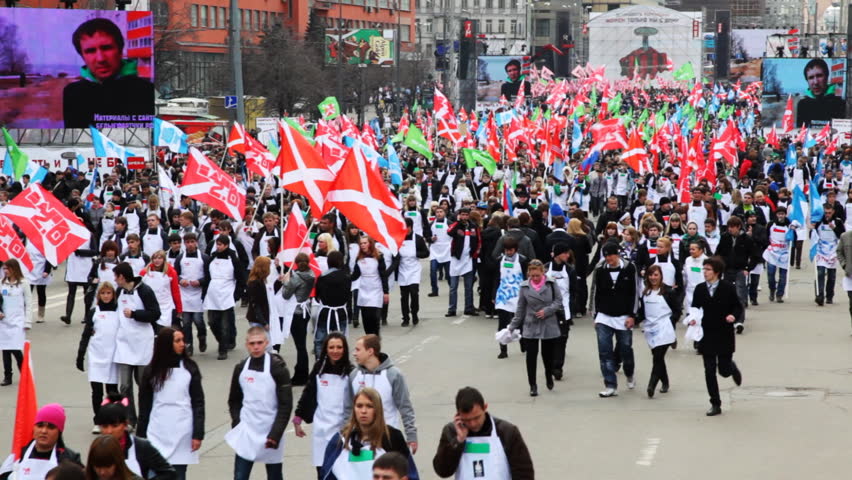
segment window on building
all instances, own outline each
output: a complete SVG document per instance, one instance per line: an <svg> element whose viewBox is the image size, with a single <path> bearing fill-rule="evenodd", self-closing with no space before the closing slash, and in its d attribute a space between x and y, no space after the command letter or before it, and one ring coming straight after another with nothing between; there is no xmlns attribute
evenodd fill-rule
<svg viewBox="0 0 852 480"><path fill-rule="evenodd" d="M400 41L407 43L410 43L411 34L410 29L411 29L410 25L401 25L401 36Z"/></svg>
<svg viewBox="0 0 852 480"><path fill-rule="evenodd" d="M426 25L425 29L427 33L432 33L433 31L433 21L431 18L427 18L426 21Z"/></svg>
<svg viewBox="0 0 852 480"><path fill-rule="evenodd" d="M485 21L485 32L488 33L492 33L492 20L489 19Z"/></svg>
<svg viewBox="0 0 852 480"><path fill-rule="evenodd" d="M486 0L486 8L489 9L493 9L493 0Z"/></svg>
<svg viewBox="0 0 852 480"><path fill-rule="evenodd" d="M198 25L198 16L197 5L190 5L190 23L191 27L197 27Z"/></svg>
<svg viewBox="0 0 852 480"><path fill-rule="evenodd" d="M255 11L255 30L259 31L263 29L263 26L261 22L261 18L262 12L260 11Z"/></svg>
<svg viewBox="0 0 852 480"><path fill-rule="evenodd" d="M534 25L535 29L534 33L536 37L548 37L551 35L550 28L550 19L546 18L537 18Z"/></svg>
<svg viewBox="0 0 852 480"><path fill-rule="evenodd" d="M498 9L503 10L505 9L505 0L498 0Z"/></svg>
<svg viewBox="0 0 852 480"><path fill-rule="evenodd" d="M468 0L462 0L461 5L462 3L462 9L468 9Z"/></svg>
<svg viewBox="0 0 852 480"><path fill-rule="evenodd" d="M517 11L519 6L519 1L517 0L511 0L511 6L512 10Z"/></svg>
<svg viewBox="0 0 852 480"><path fill-rule="evenodd" d="M207 6L203 5L199 5L199 26L203 28L208 26L207 21Z"/></svg>
<svg viewBox="0 0 852 480"><path fill-rule="evenodd" d="M227 26L226 17L227 19L226 12L226 8L224 7L219 7L218 10L218 15L219 19L218 22L219 28L226 28Z"/></svg>
<svg viewBox="0 0 852 480"><path fill-rule="evenodd" d="M517 34L518 21L516 20L511 20L510 23L510 33L513 34Z"/></svg>
<svg viewBox="0 0 852 480"><path fill-rule="evenodd" d="M498 28L497 32L500 33L505 33L505 20L499 20L498 23Z"/></svg>

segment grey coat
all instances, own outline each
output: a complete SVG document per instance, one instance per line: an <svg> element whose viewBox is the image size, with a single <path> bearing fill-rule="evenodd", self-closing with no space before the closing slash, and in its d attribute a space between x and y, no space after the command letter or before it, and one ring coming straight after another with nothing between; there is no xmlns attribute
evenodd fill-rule
<svg viewBox="0 0 852 480"><path fill-rule="evenodd" d="M297 302L302 303L309 299L315 280L314 274L312 270L304 271L297 271L293 270L291 274L290 281L283 286L283 298L288 299L295 295ZM301 306L298 305L294 313L298 315L303 314Z"/></svg>
<svg viewBox="0 0 852 480"><path fill-rule="evenodd" d="M847 276L852 276L852 231L848 231L841 234L837 248L837 254L839 262L844 271Z"/></svg>
<svg viewBox="0 0 852 480"><path fill-rule="evenodd" d="M548 279L540 291L537 291L529 285L529 280L522 282L518 296L518 302L515 315L508 328L513 331L523 325L522 337L529 339L550 339L559 337L561 334L556 315L556 311L563 311L562 298L560 290L553 281ZM543 319L536 318L535 313L543 309L546 315Z"/></svg>

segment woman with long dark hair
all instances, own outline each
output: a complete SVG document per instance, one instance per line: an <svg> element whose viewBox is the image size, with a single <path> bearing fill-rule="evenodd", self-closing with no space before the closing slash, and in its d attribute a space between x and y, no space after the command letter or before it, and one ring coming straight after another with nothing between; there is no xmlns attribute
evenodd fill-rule
<svg viewBox="0 0 852 480"><path fill-rule="evenodd" d="M198 452L204 437L205 404L200 371L196 363L186 354L183 333L165 326L156 337L151 363L145 368L140 386L140 410L137 435L148 439L174 467L180 480L185 479L187 464L198 464Z"/></svg>
<svg viewBox="0 0 852 480"><path fill-rule="evenodd" d="M374 239L365 236L360 239L359 249L352 276L352 281L359 280L359 292L356 304L360 309L364 322L364 329L366 334L374 334L379 335L382 306L389 301L389 288L385 261L383 256L376 247L376 243Z"/></svg>
<svg viewBox="0 0 852 480"><path fill-rule="evenodd" d="M319 475L322 466L325 449L329 441L343 426L345 406L345 394L350 373L354 367L350 361L348 344L345 336L339 332L332 332L326 336L322 346L322 352L309 376L308 382L299 399L293 419L296 435L301 438L307 436L300 424L305 423L313 424L312 459Z"/></svg>
<svg viewBox="0 0 852 480"><path fill-rule="evenodd" d="M123 450L118 440L109 435L102 435L95 438L90 447L88 457L86 463L86 480L141 480L143 479L130 471L126 464L124 456Z"/></svg>
<svg viewBox="0 0 852 480"><path fill-rule="evenodd" d="M14 356L20 372L21 365L23 360L23 350L27 332L32 326L33 307L30 287L23 274L18 260L13 258L6 261L3 265L3 278L0 282L0 292L2 292L2 312L0 312L0 349L2 353L4 376L0 386L7 386L12 384L12 356Z"/></svg>
<svg viewBox="0 0 852 480"><path fill-rule="evenodd" d="M661 394L669 391L669 379L665 362L665 354L670 345L677 341L673 324L679 320L682 310L679 292L662 281L664 276L662 267L658 264L653 264L646 269L644 280L645 287L640 297L640 304L636 318L637 324L644 321L643 332L646 340L652 352L653 364L647 391L649 397L653 397L658 383L662 381Z"/></svg>
<svg viewBox="0 0 852 480"><path fill-rule="evenodd" d="M309 265L310 260L306 253L298 253L295 258L290 271L283 275L282 279L283 289L283 294L285 301L295 302L295 308L290 325L290 333L297 351L297 360L291 382L294 386L306 385L308 374L309 359L306 341L308 325L311 319L310 295L315 282L315 276Z"/></svg>

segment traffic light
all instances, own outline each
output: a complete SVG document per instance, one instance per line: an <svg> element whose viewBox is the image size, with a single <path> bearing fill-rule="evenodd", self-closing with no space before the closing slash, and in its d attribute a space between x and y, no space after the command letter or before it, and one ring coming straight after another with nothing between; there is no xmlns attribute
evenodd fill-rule
<svg viewBox="0 0 852 480"><path fill-rule="evenodd" d="M477 55L477 41L478 21L469 19L464 19L462 23L459 53L459 63L457 77L463 80L470 78L474 78Z"/></svg>

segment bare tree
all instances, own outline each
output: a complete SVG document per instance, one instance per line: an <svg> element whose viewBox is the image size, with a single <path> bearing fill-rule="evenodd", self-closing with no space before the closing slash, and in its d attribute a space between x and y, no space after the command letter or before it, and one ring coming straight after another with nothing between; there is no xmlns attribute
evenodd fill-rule
<svg viewBox="0 0 852 480"><path fill-rule="evenodd" d="M0 17L0 73L25 73L29 66L26 51L20 47L20 42L17 25L8 22Z"/></svg>
<svg viewBox="0 0 852 480"><path fill-rule="evenodd" d="M193 67L192 62L187 56L179 42L194 41L198 28L190 26L189 5L173 11L172 2L165 0L151 0L156 35L154 48L155 78L155 87L162 95L167 96L173 92L180 93L188 91L196 91L199 82L211 83L211 77L203 73L195 75L189 74ZM211 73L222 70L215 65L198 66L201 71L211 70ZM224 57L221 64L225 64Z"/></svg>

